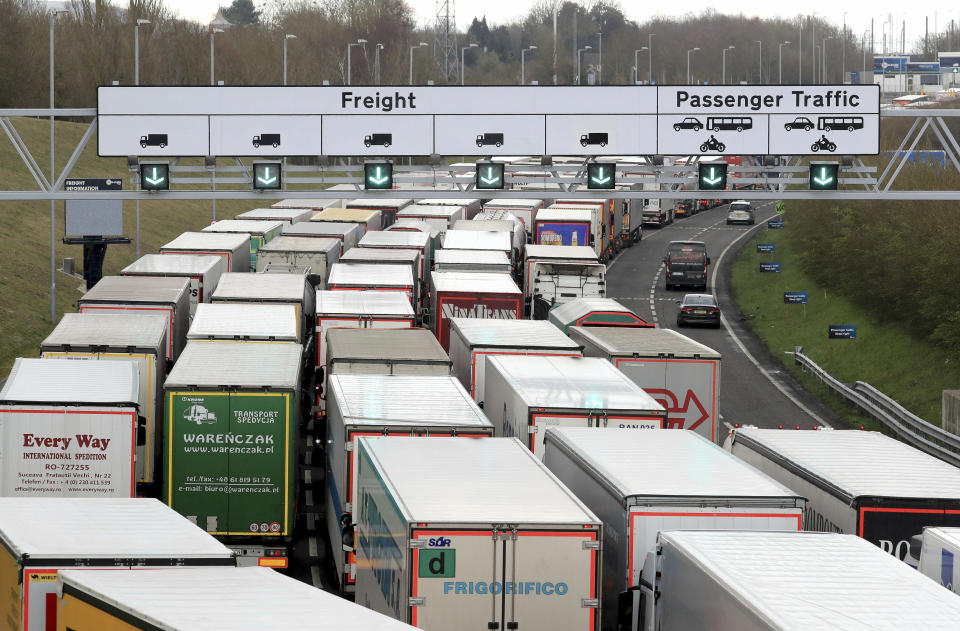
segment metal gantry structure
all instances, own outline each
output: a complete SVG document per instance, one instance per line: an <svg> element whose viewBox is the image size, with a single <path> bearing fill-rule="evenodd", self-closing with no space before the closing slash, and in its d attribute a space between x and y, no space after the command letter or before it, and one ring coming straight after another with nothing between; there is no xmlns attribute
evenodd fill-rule
<svg viewBox="0 0 960 631"><path fill-rule="evenodd" d="M458 45L455 12L455 0L436 0L436 15L434 33L434 55L446 83L456 84L460 71L458 60Z"/></svg>

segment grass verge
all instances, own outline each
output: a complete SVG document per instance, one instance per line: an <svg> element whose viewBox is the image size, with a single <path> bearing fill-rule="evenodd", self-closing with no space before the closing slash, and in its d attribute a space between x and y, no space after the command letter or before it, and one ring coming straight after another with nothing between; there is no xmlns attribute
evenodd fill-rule
<svg viewBox="0 0 960 631"><path fill-rule="evenodd" d="M800 270L787 219L786 228L781 230L763 229L742 248L732 268L732 286L735 299L748 325L778 360L812 392L823 399L853 425L865 424L876 427L874 420L867 422L840 397L795 365L790 355L784 354L801 345L806 355L843 382L865 381L892 397L915 414L936 425L941 425L941 390L957 388L960 383L960 366L932 342L916 337L911 331L909 321L897 326L883 322L844 297L830 294ZM828 325L851 324L858 326L856 340L828 340ZM809 298L805 313L802 305L784 305L783 298L784 291L807 291ZM759 272L761 262L781 262L781 273L763 273ZM756 243L774 243L776 250L774 254L757 254Z"/></svg>

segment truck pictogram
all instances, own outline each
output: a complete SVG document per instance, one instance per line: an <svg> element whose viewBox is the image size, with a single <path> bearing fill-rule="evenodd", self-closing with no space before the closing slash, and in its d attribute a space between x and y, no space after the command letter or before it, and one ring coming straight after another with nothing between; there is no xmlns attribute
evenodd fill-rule
<svg viewBox="0 0 960 631"><path fill-rule="evenodd" d="M198 425L205 424L214 424L217 420L216 415L203 406L198 404L195 404L190 406L184 418L185 420L197 423Z"/></svg>

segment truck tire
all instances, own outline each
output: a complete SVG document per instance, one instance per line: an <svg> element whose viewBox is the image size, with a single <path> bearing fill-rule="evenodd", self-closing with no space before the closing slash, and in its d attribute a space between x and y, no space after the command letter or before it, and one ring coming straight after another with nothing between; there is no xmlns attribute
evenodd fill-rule
<svg viewBox="0 0 960 631"><path fill-rule="evenodd" d="M253 142L253 146L254 148L258 148L260 147L260 143L258 142Z"/></svg>

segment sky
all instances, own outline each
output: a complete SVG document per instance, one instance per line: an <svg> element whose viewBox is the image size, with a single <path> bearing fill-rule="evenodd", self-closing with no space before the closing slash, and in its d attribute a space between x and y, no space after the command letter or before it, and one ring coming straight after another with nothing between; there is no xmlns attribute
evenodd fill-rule
<svg viewBox="0 0 960 631"><path fill-rule="evenodd" d="M934 32L935 21L942 32L952 18L960 30L960 5L954 0L925 0L918 8L922 7L922 11L904 11L908 4L904 1L872 0L868 3L864 1L835 3L837 10L820 10L816 14L840 26L843 22L845 8L848 28L858 38L870 29L870 19L874 19L875 48L879 53L882 49L883 23L890 18L895 26L888 29L899 43L902 22L906 20L907 41L924 36L925 17L929 18L929 31ZM474 16L481 17L485 14L489 25L499 24L524 16L535 2L528 0L455 0L457 25L461 31L466 29ZM166 0L165 4L183 17L206 23L212 18L220 4L228 5L231 0ZM809 4L788 4L783 7L768 0L740 0L736 3L737 11L749 16L771 17L776 16L794 18L801 7L809 8ZM660 15L677 17L690 12L697 13L712 7L724 12L733 13L730 3L705 2L689 0L675 10L659 10ZM649 0L619 0L619 5L630 20L644 21L653 15ZM431 24L435 17L435 0L406 0L415 11L417 23L421 25ZM592 0L581 0L582 4L589 5ZM830 9L826 4L820 9ZM254 0L259 5L263 3L259 0Z"/></svg>

